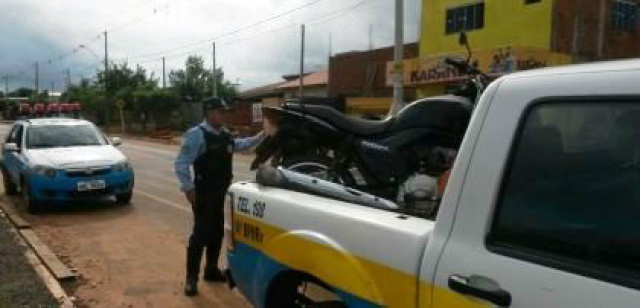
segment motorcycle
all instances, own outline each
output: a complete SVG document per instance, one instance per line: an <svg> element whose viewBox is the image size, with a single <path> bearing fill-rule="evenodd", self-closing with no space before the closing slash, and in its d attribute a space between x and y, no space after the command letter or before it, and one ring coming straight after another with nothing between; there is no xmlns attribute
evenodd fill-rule
<svg viewBox="0 0 640 308"><path fill-rule="evenodd" d="M404 209L412 214L429 217L435 215L442 193L439 183L441 176L450 170L472 114L475 102L490 81L488 76L479 71L471 62L471 52L465 34L461 34L459 42L467 47L469 57L465 60L447 58L444 62L468 77L454 92L448 95L420 99L404 107L398 114L379 121L351 118L330 107L289 102L278 108L265 107L263 111L268 125L275 126L274 132L257 147L252 169L256 169L270 159L273 165L333 182L397 202Z"/></svg>

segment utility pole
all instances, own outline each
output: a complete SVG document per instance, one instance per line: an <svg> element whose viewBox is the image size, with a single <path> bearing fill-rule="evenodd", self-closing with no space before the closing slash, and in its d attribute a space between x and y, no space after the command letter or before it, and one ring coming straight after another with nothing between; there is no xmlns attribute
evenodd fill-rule
<svg viewBox="0 0 640 308"><path fill-rule="evenodd" d="M604 58L604 52L605 32L605 28L607 9L607 2L604 0L600 0L599 15L598 25L598 29L597 46L598 44L597 55L598 59L601 60Z"/></svg>
<svg viewBox="0 0 640 308"><path fill-rule="evenodd" d="M109 121L109 107L108 100L107 96L108 96L108 59L108 35L106 29L104 32L104 98L102 106L103 113L105 124L108 125Z"/></svg>
<svg viewBox="0 0 640 308"><path fill-rule="evenodd" d="M371 24L369 25L368 46L369 51L373 50L373 25Z"/></svg>
<svg viewBox="0 0 640 308"><path fill-rule="evenodd" d="M216 45L214 41L212 44L213 49L212 52L213 69L212 74L212 94L214 97L218 97L217 77L216 60Z"/></svg>
<svg viewBox="0 0 640 308"><path fill-rule="evenodd" d="M35 63L35 90L36 96L39 92L39 65L37 61Z"/></svg>
<svg viewBox="0 0 640 308"><path fill-rule="evenodd" d="M9 75L7 74L5 74L5 97L8 97L9 91L9 87L8 83L9 79Z"/></svg>
<svg viewBox="0 0 640 308"><path fill-rule="evenodd" d="M332 38L331 34L329 34L328 41L327 59L327 68L329 68L330 69L332 53Z"/></svg>
<svg viewBox="0 0 640 308"><path fill-rule="evenodd" d="M69 67L66 72L67 74L67 92L71 86L71 72Z"/></svg>
<svg viewBox="0 0 640 308"><path fill-rule="evenodd" d="M301 25L301 46L300 63L299 90L299 94L298 94L300 101L301 104L304 92L303 88L304 88L304 68L305 46L305 24Z"/></svg>
<svg viewBox="0 0 640 308"><path fill-rule="evenodd" d="M165 57L162 57L162 69L163 79L162 77L163 83L163 89L167 88L166 87L166 81L165 64Z"/></svg>
<svg viewBox="0 0 640 308"><path fill-rule="evenodd" d="M51 83L51 93L50 91L49 96L51 96L51 95L54 91L54 82L53 80L49 83Z"/></svg>
<svg viewBox="0 0 640 308"><path fill-rule="evenodd" d="M391 116L396 115L404 107L403 96L403 52L404 30L404 0L395 0L395 49L394 53L393 82L393 102L389 113Z"/></svg>

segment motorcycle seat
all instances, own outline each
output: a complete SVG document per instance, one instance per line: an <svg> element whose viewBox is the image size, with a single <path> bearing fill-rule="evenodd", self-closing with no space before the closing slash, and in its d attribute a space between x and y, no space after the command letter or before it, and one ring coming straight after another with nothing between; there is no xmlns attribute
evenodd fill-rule
<svg viewBox="0 0 640 308"><path fill-rule="evenodd" d="M375 135L383 133L389 130L393 123L393 117L385 120L368 120L350 117L328 106L293 103L289 103L284 107L287 109L305 114L311 115L321 119L333 125L339 129L352 134L362 136Z"/></svg>

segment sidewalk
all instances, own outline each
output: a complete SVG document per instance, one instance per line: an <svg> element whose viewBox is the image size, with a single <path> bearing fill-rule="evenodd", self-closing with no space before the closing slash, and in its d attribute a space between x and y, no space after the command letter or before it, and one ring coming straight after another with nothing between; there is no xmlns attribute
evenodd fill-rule
<svg viewBox="0 0 640 308"><path fill-rule="evenodd" d="M50 293L46 286L27 259L27 248L19 243L17 235L13 230L7 218L4 214L0 214L0 308L15 308L58 307L59 303Z"/></svg>

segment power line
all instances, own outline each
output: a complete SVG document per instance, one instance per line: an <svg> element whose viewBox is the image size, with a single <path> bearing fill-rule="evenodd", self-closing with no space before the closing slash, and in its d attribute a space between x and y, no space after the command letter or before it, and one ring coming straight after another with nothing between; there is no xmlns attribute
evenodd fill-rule
<svg viewBox="0 0 640 308"><path fill-rule="evenodd" d="M56 62L61 61L77 53L81 49L83 45L86 46L101 39L105 33L99 33L98 35L94 36L84 43L79 44L75 47L67 52L62 53L56 57L51 58L42 62L45 64L50 65ZM119 26L113 27L108 30L110 32L114 32L121 31L148 19L151 17L156 16L159 10L163 10L169 7L169 3L165 3L160 9L154 7L154 10L152 15L143 16L132 21Z"/></svg>
<svg viewBox="0 0 640 308"><path fill-rule="evenodd" d="M325 14L306 23L308 25L317 25L335 20L347 13L358 8L370 0L361 0L350 6ZM292 23L283 26L265 31L259 32L254 35L229 42L221 44L219 45L224 47L243 43L258 37L263 37L280 31L299 27L299 23ZM196 53L200 51L208 50L209 46L198 47L200 48L172 54L167 54L163 57L170 59ZM160 61L161 58L156 58L137 62L138 64L142 64Z"/></svg>
<svg viewBox="0 0 640 308"><path fill-rule="evenodd" d="M131 59L139 59L143 58L156 57L160 55L187 48L200 45L205 43L209 44L213 41L218 39L236 34L259 26L293 13L311 6L319 3L326 0L315 0L313 1L289 10L269 17L258 21L252 24L241 27L227 32L211 38L200 40L196 42L183 45L164 51L151 53L143 55L136 55L127 58Z"/></svg>

